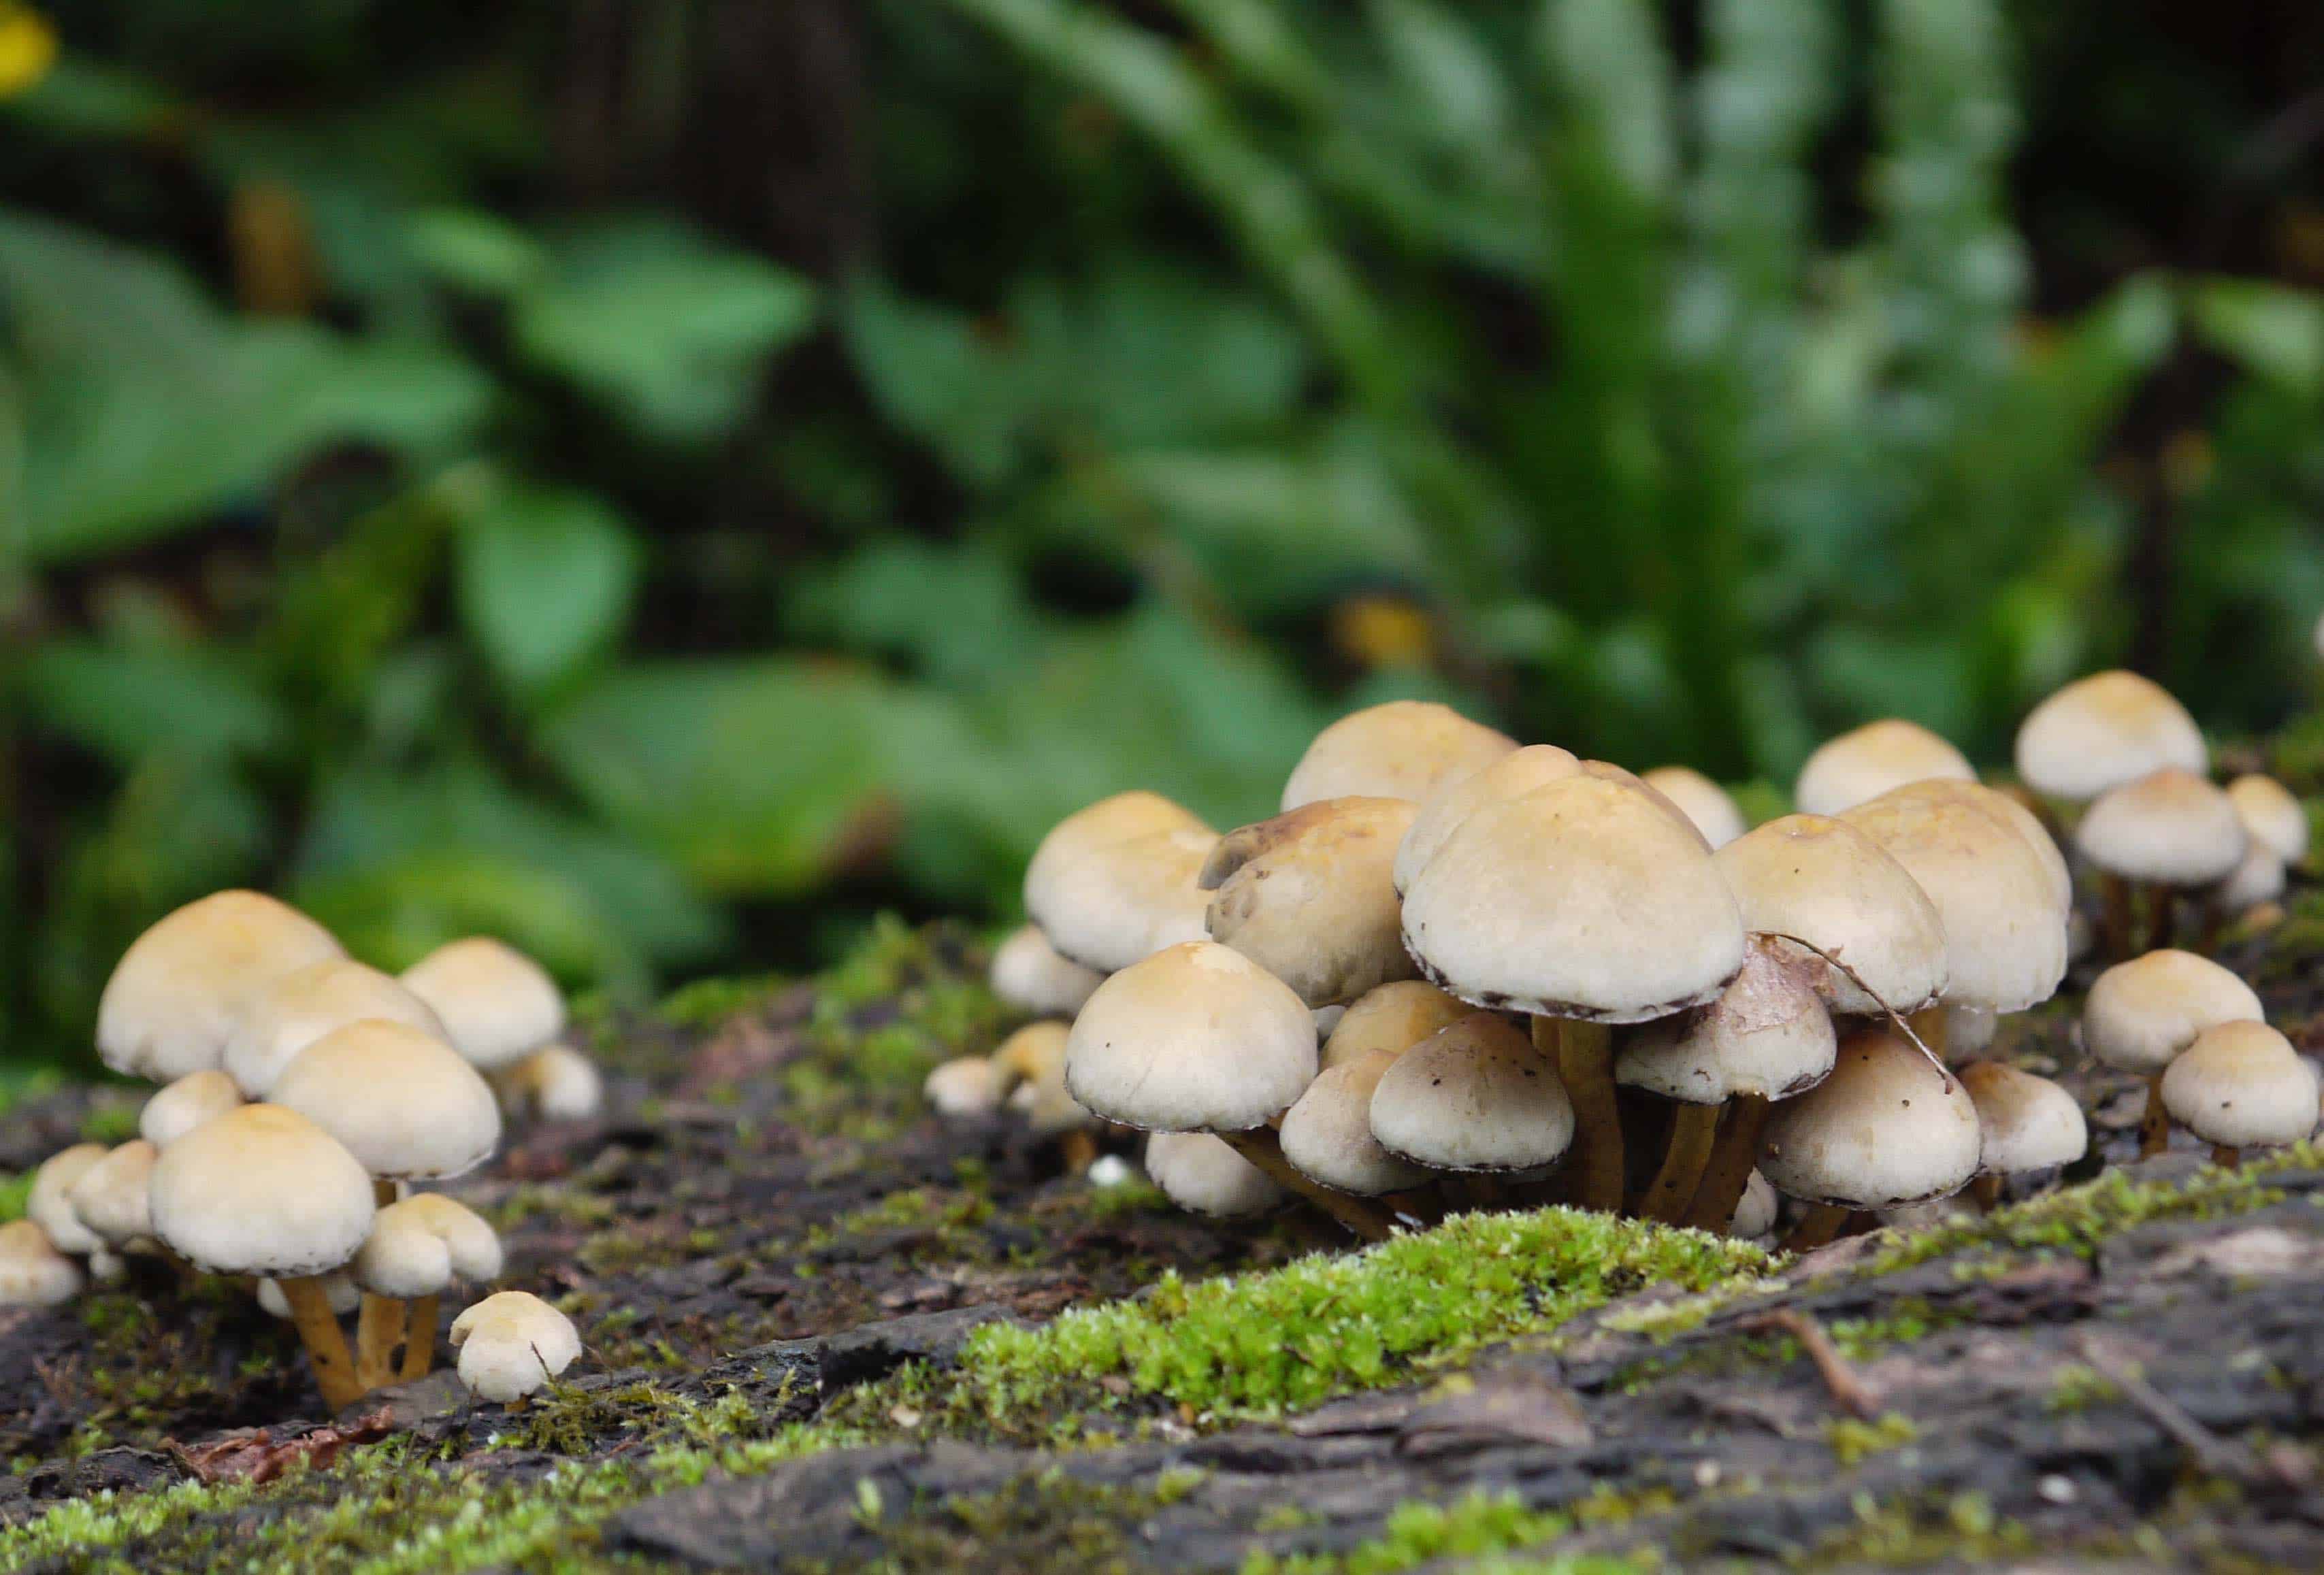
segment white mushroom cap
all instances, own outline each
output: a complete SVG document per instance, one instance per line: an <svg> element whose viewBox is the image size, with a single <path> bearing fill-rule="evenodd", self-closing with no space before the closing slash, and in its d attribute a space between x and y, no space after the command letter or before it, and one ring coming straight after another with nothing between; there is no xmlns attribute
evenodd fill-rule
<svg viewBox="0 0 2324 1575"><path fill-rule="evenodd" d="M1284 1156L1297 1170L1326 1186L1359 1195L1375 1195L1416 1186L1429 1178L1429 1171L1397 1158L1379 1144L1370 1128L1370 1103L1379 1080L1398 1057L1396 1051L1379 1050L1323 1071L1284 1118L1280 1134Z"/></svg>
<svg viewBox="0 0 2324 1575"><path fill-rule="evenodd" d="M1204 936L1209 898L1196 880L1219 839L1206 828L1176 828L1105 843L1072 861L1051 860L1037 880L1028 872L1026 893L1028 912L1059 953L1100 972L1113 972L1167 947Z"/></svg>
<svg viewBox="0 0 2324 1575"><path fill-rule="evenodd" d="M1154 1132L1148 1140L1144 1162L1149 1178L1178 1206L1192 1212L1222 1218L1243 1217L1266 1211L1280 1204L1286 1195L1280 1186L1224 1141L1207 1133Z"/></svg>
<svg viewBox="0 0 2324 1575"><path fill-rule="evenodd" d="M1423 981L1403 981L1379 986L1351 1003L1322 1047L1321 1067L1328 1069L1380 1050L1399 1054L1469 1015L1475 1008Z"/></svg>
<svg viewBox="0 0 2324 1575"><path fill-rule="evenodd" d="M305 1116L332 1135L376 1178L408 1180L439 1179L463 1174L488 1158L501 1138L502 1124L498 1102L476 1069L440 1039L399 1023L365 1019L327 1033L294 1058L274 1083L273 1102Z"/></svg>
<svg viewBox="0 0 2324 1575"><path fill-rule="evenodd" d="M2251 840L2266 848L2285 865L2298 864L2307 854L2310 825L2302 802L2274 778L2260 774L2239 775L2225 789Z"/></svg>
<svg viewBox="0 0 2324 1575"><path fill-rule="evenodd" d="M101 1248L88 1255L85 1264L87 1276L91 1282L104 1284L115 1282L126 1276L127 1265L124 1257L106 1248Z"/></svg>
<svg viewBox="0 0 2324 1575"><path fill-rule="evenodd" d="M503 1246L488 1223L458 1202L437 1193L420 1193L379 1210L371 1234L351 1266L352 1277L360 1287L383 1296L405 1299L442 1293L456 1279L483 1284L498 1277L503 1266Z"/></svg>
<svg viewBox="0 0 2324 1575"><path fill-rule="evenodd" d="M1876 1015L1882 1003L1907 1014L1937 999L1949 981L1948 952L1941 917L1917 881L1869 836L1846 821L1815 815L1793 815L1768 822L1718 851L1715 861L1734 893L1747 932L1797 937L1842 961L1873 994L1807 947L1778 941L1780 952L1795 961L1831 1011L1849 1015Z"/></svg>
<svg viewBox="0 0 2324 1575"><path fill-rule="evenodd" d="M397 1022L440 1038L449 1038L444 1023L426 1001L391 976L349 958L326 958L280 976L251 997L226 1048L223 1067L247 1099L267 1099L285 1066L301 1051L326 1034L357 1020L378 1019Z"/></svg>
<svg viewBox="0 0 2324 1575"><path fill-rule="evenodd" d="M1998 1014L1985 1009L1950 1004L1944 1008L1946 1050L1949 1058L1958 1060L1977 1055L1990 1047L1997 1034Z"/></svg>
<svg viewBox="0 0 2324 1575"><path fill-rule="evenodd" d="M2244 859L2232 873L2209 891L2209 900L2219 911L2232 916L2280 898L2286 888L2286 866L2276 854L2255 838Z"/></svg>
<svg viewBox="0 0 2324 1575"><path fill-rule="evenodd" d="M1796 808L1803 813L1831 816L1906 784L1934 778L1975 779L1975 769L1956 747L1932 731L1910 721L1892 718L1873 722L1827 741L1809 756L1796 781L1794 797Z"/></svg>
<svg viewBox="0 0 2324 1575"><path fill-rule="evenodd" d="M1582 762L1568 751L1552 744L1529 745L1500 755L1483 767L1447 778L1419 804L1418 811L1397 852L1393 869L1394 882L1399 896L1407 890L1422 869L1463 821L1487 804L1516 797L1555 780L1581 773Z"/></svg>
<svg viewBox="0 0 2324 1575"><path fill-rule="evenodd" d="M2070 912L2074 901L2070 866L2041 819L2014 795L1978 782L1943 778L1909 784L1884 797L1898 801L1956 801L1983 812L2019 835L2043 868L2054 903L2062 913Z"/></svg>
<svg viewBox="0 0 2324 1575"><path fill-rule="evenodd" d="M2063 686L2038 705L2024 719L2016 735L2015 755L2018 776L2038 793L2084 802L2160 769L2173 768L2199 773L2208 769L2209 753L2200 729L2178 701L2153 681L2128 671L2115 670L2091 675Z"/></svg>
<svg viewBox="0 0 2324 1575"><path fill-rule="evenodd" d="M273 898L247 890L224 890L186 905L152 925L127 950L108 981L99 1004L96 1046L108 1068L161 1082L219 1065L244 1006L253 992L291 969L343 953L339 944L321 926Z"/></svg>
<svg viewBox="0 0 2324 1575"><path fill-rule="evenodd" d="M1292 990L1240 953L1211 942L1176 945L1113 975L1094 993L1070 1029L1065 1084L1080 1103L1102 1118L1152 1131L1245 1131L1287 1110L1314 1079L1318 1068L1314 1024L1307 1009Z"/></svg>
<svg viewBox="0 0 2324 1575"><path fill-rule="evenodd" d="M583 1349L576 1328L565 1314L530 1294L511 1291L492 1295L465 1310L454 1322L448 1338L460 1353L456 1370L463 1384L479 1398L505 1404L539 1390L569 1366Z"/></svg>
<svg viewBox="0 0 2324 1575"><path fill-rule="evenodd" d="M1636 789L1591 775L1575 775L1479 810L1460 824L1407 890L1402 916L1406 944L1425 974L1452 994L1489 1008L1619 1023L1663 1016L1713 999L1741 965L1745 936L1735 900L1699 836Z"/></svg>
<svg viewBox="0 0 2324 1575"><path fill-rule="evenodd" d="M1396 1057L1376 1084L1370 1108L1372 1134L1388 1151L1432 1168L1463 1171L1525 1171L1554 1163L1571 1144L1575 1114L1555 1069L1522 1032L1494 1013L1477 1012Z"/></svg>
<svg viewBox="0 0 2324 1575"><path fill-rule="evenodd" d="M151 1221L156 1237L195 1266L208 1273L296 1278L318 1276L348 1263L369 1234L374 1212L373 1181L361 1164L323 1128L294 1111L270 1103L245 1104L198 1128L160 1153L150 1183Z"/></svg>
<svg viewBox="0 0 2324 1575"><path fill-rule="evenodd" d="M1000 1073L989 1057L971 1055L949 1059L930 1071L923 1084L923 1098L939 1115L948 1118L969 1118L990 1115L1001 1110L1002 1101Z"/></svg>
<svg viewBox="0 0 2324 1575"><path fill-rule="evenodd" d="M335 1315L343 1316L356 1310L362 1301L362 1291L346 1272L336 1271L319 1277L319 1284L330 1310ZM261 1309L275 1319L288 1322L293 1313L278 1281L263 1277L255 1280L254 1299Z"/></svg>
<svg viewBox="0 0 2324 1575"><path fill-rule="evenodd" d="M1617 1082L1693 1104L1718 1104L1740 1094L1785 1100L1821 1082L1833 1068L1837 1040L1829 1013L1809 981L1808 971L1788 960L1788 947L1754 935L1741 970L1717 999L1704 1008L1642 1025L1623 1036L1613 1070Z"/></svg>
<svg viewBox="0 0 2324 1575"><path fill-rule="evenodd" d="M69 1205L80 1223L107 1247L117 1248L152 1234L149 1205L150 1177L159 1152L155 1144L141 1138L120 1145L79 1174L67 1192Z"/></svg>
<svg viewBox="0 0 2324 1575"><path fill-rule="evenodd" d="M1743 835L1748 827L1738 806L1723 788L1693 769L1676 765L1655 768L1642 774L1641 780L1675 804L1715 851Z"/></svg>
<svg viewBox="0 0 2324 1575"><path fill-rule="evenodd" d="M560 1042L546 1045L516 1065L517 1079L535 1116L547 1122L568 1122L593 1119L603 1110L605 1081L593 1059L569 1045Z"/></svg>
<svg viewBox="0 0 2324 1575"><path fill-rule="evenodd" d="M88 1171L106 1158L109 1150L102 1144L81 1142L57 1152L37 1168L25 1203L25 1216L39 1225L58 1250L82 1257L102 1247L105 1242L81 1223L69 1201L69 1189Z"/></svg>
<svg viewBox="0 0 2324 1575"><path fill-rule="evenodd" d="M2169 767L2104 792L2084 813L2076 829L2077 846L2096 868L2133 880L2180 886L2207 886L2228 877L2242 861L2249 840L2227 794L2200 775Z"/></svg>
<svg viewBox="0 0 2324 1575"><path fill-rule="evenodd" d="M2001 1063L1982 1060L1962 1068L1958 1074L1975 1105L1980 1126L1980 1169L1991 1174L2015 1174L2070 1164L2083 1156L2089 1142L2084 1113L2071 1093L2054 1082Z"/></svg>
<svg viewBox="0 0 2324 1575"><path fill-rule="evenodd" d="M2236 1020L2206 1029L2164 1072L2162 1082L2163 1101L2171 1117L2207 1143L2229 1147L2265 1147L2296 1142L2309 1136L2318 1125L2319 1093L2316 1074L2280 1032L2261 1023Z"/></svg>
<svg viewBox="0 0 2324 1575"><path fill-rule="evenodd" d="M1414 964L1401 944L1399 904L1390 874L1395 853L1416 814L1416 806L1401 798L1345 797L1320 800L1225 834L1213 850L1198 875L1197 886L1213 893L1204 916L1209 937L1246 955L1291 987L1312 1008L1349 1002L1379 984L1414 977Z"/></svg>
<svg viewBox="0 0 2324 1575"><path fill-rule="evenodd" d="M2115 964L2096 978L2085 999L2082 1021L2086 1045L2096 1060L2118 1070L2147 1076L2164 1068L2207 1028L2232 1020L2263 1021L2264 1015L2258 996L2239 976L2211 960L2181 950L2162 949Z"/></svg>
<svg viewBox="0 0 2324 1575"><path fill-rule="evenodd" d="M1731 1238L1747 1239L1760 1237L1773 1230L1780 1203L1776 1192L1757 1170L1754 1169L1748 1178L1745 1190L1730 1219L1727 1232Z"/></svg>
<svg viewBox="0 0 2324 1575"><path fill-rule="evenodd" d="M400 982L437 1013L451 1045L478 1068L490 1071L511 1064L557 1038L565 1030L567 1013L563 995L546 970L524 953L495 939L479 936L453 941L438 947L400 975Z"/></svg>
<svg viewBox="0 0 2324 1575"><path fill-rule="evenodd" d="M181 1077L167 1084L148 1101L139 1115L140 1135L157 1147L165 1147L199 1125L240 1105L244 1100L234 1079L222 1070L208 1069Z"/></svg>
<svg viewBox="0 0 2324 1575"><path fill-rule="evenodd" d="M1073 1017L1102 981L1104 975L1059 954L1037 926L1028 924L1012 932L995 951L990 967L990 987L1001 999L1036 1016Z"/></svg>
<svg viewBox="0 0 2324 1575"><path fill-rule="evenodd" d="M1445 780L1476 769L1518 748L1516 741L1437 703L1395 701L1357 711L1328 725L1310 744L1286 783L1279 807L1287 811L1323 799L1356 796L1424 800Z"/></svg>
<svg viewBox="0 0 2324 1575"><path fill-rule="evenodd" d="M1096 801L1057 822L1038 845L1028 863L1024 886L1028 913L1033 907L1032 892L1056 880L1065 866L1080 862L1092 852L1116 843L1171 831L1210 832L1210 828L1192 812L1158 794L1135 789Z"/></svg>
<svg viewBox="0 0 2324 1575"><path fill-rule="evenodd" d="M1840 1044L1833 1073L1812 1091L1772 1108L1760 1170L1778 1190L1797 1198L1863 1209L1883 1209L1948 1195L1972 1179L1979 1165L1980 1131L1976 1106L1960 1082L1939 1069L1904 1036L1885 1026L1861 1028Z"/></svg>
<svg viewBox="0 0 2324 1575"><path fill-rule="evenodd" d="M39 1224L28 1218L0 1225L0 1306L42 1306L60 1304L78 1294L85 1282L81 1266L57 1248Z"/></svg>

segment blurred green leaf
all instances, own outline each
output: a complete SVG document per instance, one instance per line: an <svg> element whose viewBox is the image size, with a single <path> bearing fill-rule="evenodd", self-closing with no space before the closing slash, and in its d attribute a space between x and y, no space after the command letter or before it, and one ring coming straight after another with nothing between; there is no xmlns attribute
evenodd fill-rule
<svg viewBox="0 0 2324 1575"><path fill-rule="evenodd" d="M457 581L461 615L489 661L509 686L521 692L538 690L570 674L581 662L613 643L627 620L643 564L640 548L621 519L603 501L586 493L511 481L491 487L461 523L456 539Z"/></svg>
<svg viewBox="0 0 2324 1575"><path fill-rule="evenodd" d="M2324 300L2311 293L2256 281L2217 279L2196 281L2186 289L2190 326L2205 343L2253 373L2310 399L2324 393Z"/></svg>
<svg viewBox="0 0 2324 1575"><path fill-rule="evenodd" d="M1016 465L1022 429L1032 406L1033 386L1019 358L1003 345L988 341L964 316L903 299L876 280L859 280L847 293L841 324L854 365L883 414L902 429L927 444L965 481L988 487L1002 480Z"/></svg>
<svg viewBox="0 0 2324 1575"><path fill-rule="evenodd" d="M474 209L436 209L415 216L409 221L405 243L422 267L442 281L478 295L502 298L513 297L544 281L552 265L546 249L533 237L500 216Z"/></svg>
<svg viewBox="0 0 2324 1575"><path fill-rule="evenodd" d="M84 640L48 641L31 654L20 675L32 714L44 723L126 769L160 751L185 758L265 756L281 749L291 734L291 722L279 697L268 692L253 673L221 652L198 648L121 648Z"/></svg>

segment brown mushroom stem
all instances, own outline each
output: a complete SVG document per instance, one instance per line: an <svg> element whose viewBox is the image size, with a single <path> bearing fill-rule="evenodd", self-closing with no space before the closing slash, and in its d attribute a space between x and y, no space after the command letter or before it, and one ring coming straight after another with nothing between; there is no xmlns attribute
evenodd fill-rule
<svg viewBox="0 0 2324 1575"><path fill-rule="evenodd" d="M362 1297L358 1317L355 1356L356 1377L365 1393L391 1380L395 1348L402 1339L406 1320L405 1303L399 1300L366 1293Z"/></svg>
<svg viewBox="0 0 2324 1575"><path fill-rule="evenodd" d="M1719 1234L1727 1233L1759 1156L1764 1130L1771 1110L1770 1101L1760 1095L1739 1095L1729 1103L1702 1177L1682 1222L1688 1226Z"/></svg>
<svg viewBox="0 0 2324 1575"><path fill-rule="evenodd" d="M1087 1130L1076 1128L1065 1133L1062 1141L1062 1148L1068 1173L1074 1174L1085 1174L1098 1156L1098 1146L1094 1136Z"/></svg>
<svg viewBox="0 0 2324 1575"><path fill-rule="evenodd" d="M1453 1184L1463 1204L1474 1211L1491 1211L1505 1207L1508 1201L1507 1185L1498 1177L1485 1173L1468 1173L1453 1178Z"/></svg>
<svg viewBox="0 0 2324 1575"><path fill-rule="evenodd" d="M2239 1168L2242 1162L2242 1152L2239 1147L2220 1145L2212 1147L2211 1158L2214 1165L2222 1168L2230 1169Z"/></svg>
<svg viewBox="0 0 2324 1575"><path fill-rule="evenodd" d="M1261 1127L1247 1131L1215 1134L1280 1185L1314 1203L1361 1239L1372 1241L1387 1240L1394 1231L1394 1216L1369 1199L1361 1199L1322 1186L1294 1167L1283 1155L1278 1137L1271 1128Z"/></svg>
<svg viewBox="0 0 2324 1575"><path fill-rule="evenodd" d="M1716 1141L1721 1106L1681 1102L1675 1107L1668 1146L1662 1164L1647 1188L1641 1213L1646 1219L1674 1224L1683 1220L1701 1185Z"/></svg>
<svg viewBox="0 0 2324 1575"><path fill-rule="evenodd" d="M1933 1004L1909 1014L1906 1020L1913 1032L1941 1066L1948 1062L1950 1054L1949 1018L1946 1008L1941 1004Z"/></svg>
<svg viewBox="0 0 2324 1575"><path fill-rule="evenodd" d="M439 1299L438 1295L429 1294L412 1299L407 1305L403 1357L399 1377L406 1383L426 1377L431 1369L438 1331Z"/></svg>
<svg viewBox="0 0 2324 1575"><path fill-rule="evenodd" d="M1607 1026L1576 1019L1536 1017L1531 1020L1535 1047L1554 1059L1575 1114L1573 1152L1569 1162L1576 1175L1575 1206L1617 1213L1622 1207L1625 1178L1624 1145L1612 1070L1611 1035Z"/></svg>
<svg viewBox="0 0 2324 1575"><path fill-rule="evenodd" d="M1783 1252L1797 1254L1810 1251L1828 1244L1837 1236L1852 1212L1846 1205L1818 1203L1810 1206L1782 1246Z"/></svg>
<svg viewBox="0 0 2324 1575"><path fill-rule="evenodd" d="M2149 1078L2146 1102L2140 1127L2140 1157L2144 1159L2154 1157L2166 1150L2169 1143L2170 1118L2163 1095L2163 1073L2157 1072Z"/></svg>
<svg viewBox="0 0 2324 1575"><path fill-rule="evenodd" d="M2135 888L2127 880L2111 872L2100 872L2102 904L2099 940L2101 957L2116 962L2135 955L2136 907Z"/></svg>
<svg viewBox="0 0 2324 1575"><path fill-rule="evenodd" d="M365 1389L359 1382L340 1326L330 1307L327 1293L318 1277L283 1278L277 1283L291 1312L293 1322L310 1360L322 1397L335 1413L361 1397Z"/></svg>
<svg viewBox="0 0 2324 1575"><path fill-rule="evenodd" d="M1970 1197L1980 1211L1989 1212L2002 1203L2004 1178L1997 1173L1985 1173L1974 1178L1969 1186Z"/></svg>

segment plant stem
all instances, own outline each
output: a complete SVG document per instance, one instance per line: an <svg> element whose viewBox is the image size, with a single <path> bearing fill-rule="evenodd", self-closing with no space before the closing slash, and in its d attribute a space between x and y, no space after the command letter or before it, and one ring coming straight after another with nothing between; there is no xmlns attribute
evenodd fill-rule
<svg viewBox="0 0 2324 1575"><path fill-rule="evenodd" d="M1662 1164L1648 1186L1641 1212L1646 1219L1676 1224L1685 1216L1702 1183L1715 1144L1722 1106L1681 1102L1675 1107L1669 1143Z"/></svg>
<svg viewBox="0 0 2324 1575"><path fill-rule="evenodd" d="M1689 1226L1719 1234L1727 1234L1758 1158L1764 1129L1771 1110L1770 1101L1761 1095L1741 1095L1729 1102L1703 1174L1682 1222Z"/></svg>
<svg viewBox="0 0 2324 1575"><path fill-rule="evenodd" d="M2235 1146L2215 1145L2211 1150L2212 1163L2217 1166L2227 1169L2238 1169L2242 1162L2241 1148Z"/></svg>
<svg viewBox="0 0 2324 1575"><path fill-rule="evenodd" d="M1358 1198L1326 1188L1301 1173L1284 1157L1277 1136L1271 1128L1262 1127L1247 1131L1215 1134L1279 1184L1321 1208L1359 1237L1372 1241L1387 1240L1394 1231L1394 1217L1370 1200Z"/></svg>
<svg viewBox="0 0 2324 1575"><path fill-rule="evenodd" d="M334 1414L361 1397L365 1391L356 1376L338 1320L331 1310L327 1292L318 1277L285 1278L278 1282L311 1364L324 1401Z"/></svg>
<svg viewBox="0 0 2324 1575"><path fill-rule="evenodd" d="M2133 957L2137 927L2135 888L2126 880L2110 872L2101 872L2100 882L2103 905L2099 939L2102 960L2116 962Z"/></svg>
<svg viewBox="0 0 2324 1575"><path fill-rule="evenodd" d="M1846 1205L1818 1203L1811 1205L1782 1246L1782 1251L1794 1254L1807 1252L1826 1245L1836 1237L1852 1212Z"/></svg>
<svg viewBox="0 0 2324 1575"><path fill-rule="evenodd" d="M1536 1048L1553 1056L1575 1112L1574 1152L1570 1162L1576 1177L1575 1206L1609 1212L1621 1211L1625 1182L1624 1145L1613 1079L1610 1031L1603 1025L1574 1019L1536 1017L1531 1020Z"/></svg>

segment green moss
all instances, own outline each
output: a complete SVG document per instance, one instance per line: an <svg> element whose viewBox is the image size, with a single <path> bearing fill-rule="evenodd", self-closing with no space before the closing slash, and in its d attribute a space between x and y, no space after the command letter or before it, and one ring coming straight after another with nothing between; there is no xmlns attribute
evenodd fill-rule
<svg viewBox="0 0 2324 1575"><path fill-rule="evenodd" d="M1868 1423L1852 1418L1835 1419L1826 1425L1826 1441L1840 1465L1851 1468L1871 1456L1902 1447L1919 1438L1919 1428L1908 1416L1891 1412Z"/></svg>
<svg viewBox="0 0 2324 1575"><path fill-rule="evenodd" d="M23 1217L35 1174L32 1170L19 1174L7 1175L5 1180L0 1180L0 1222L11 1221Z"/></svg>
<svg viewBox="0 0 2324 1575"><path fill-rule="evenodd" d="M1806 1569L1856 1569L1867 1564L1913 1567L1940 1563L1957 1567L2009 1561L2023 1557L2034 1547L2030 1533L2019 1523L1997 1518L1987 1496L1974 1492L1883 1502L1867 1491L1853 1499L1854 1525L1820 1542L1805 1562Z"/></svg>
<svg viewBox="0 0 2324 1575"><path fill-rule="evenodd" d="M78 1140L115 1147L138 1136L140 1110L139 1103L125 1100L108 1100L94 1103L85 1117L79 1130Z"/></svg>
<svg viewBox="0 0 2324 1575"><path fill-rule="evenodd" d="M2045 1408L2056 1414L2070 1414L2119 1398L2121 1393L2116 1384L2089 1366L2079 1363L2066 1363L2058 1368L2052 1377L2051 1392L2045 1398Z"/></svg>
<svg viewBox="0 0 2324 1575"><path fill-rule="evenodd" d="M1479 1560L1536 1548L1570 1532L1573 1523L1564 1515L1529 1509L1514 1495L1473 1491L1448 1504L1408 1502L1393 1510L1380 1536L1342 1553L1277 1556L1263 1551L1253 1552L1241 1566L1241 1575L1393 1575L1442 1560ZM1564 1575L1639 1575L1643 1566L1630 1559L1592 1554L1528 1561L1516 1567Z"/></svg>

